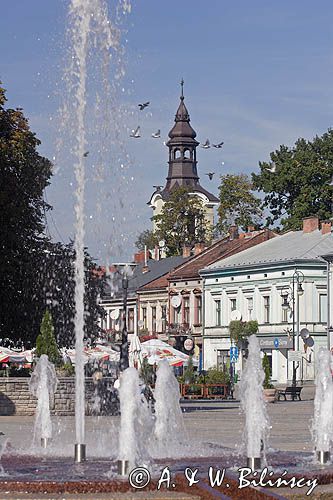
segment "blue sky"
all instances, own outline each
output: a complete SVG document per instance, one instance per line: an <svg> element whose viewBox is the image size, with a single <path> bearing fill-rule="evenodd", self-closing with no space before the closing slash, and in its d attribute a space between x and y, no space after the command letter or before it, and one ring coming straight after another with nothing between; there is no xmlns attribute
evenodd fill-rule
<svg viewBox="0 0 333 500"><path fill-rule="evenodd" d="M259 161L268 159L270 152L283 144L292 145L299 136L311 138L316 134L321 134L331 126L333 109L333 5L331 1L283 0L277 2L262 0L240 0L232 2L226 0L196 1L132 0L132 11L122 23L128 32L122 36L125 49L125 76L120 85L119 106L129 111L121 118L125 128L130 130L140 123L143 137L138 140L129 139L127 131L123 138L124 148L130 158L126 170L126 186L118 189L115 185L118 177L108 168L102 184L106 188L105 200L117 196L123 199L123 218L115 226L111 224L113 202L96 211L96 204L101 193L91 184L87 184L87 227L86 242L92 254L102 261L130 257L134 249L132 244L139 231L150 227L151 212L146 204L155 184L163 184L167 173L167 148L162 144L172 126L179 99L179 80L184 77L186 102L198 140L224 141L223 150L198 150L198 166L202 184L217 194L218 175L210 182L204 172L251 172L257 170ZM1 7L0 30L1 56L0 77L7 91L8 105L23 107L33 129L42 142L40 151L51 159L56 155L58 136L56 114L61 102L58 89L62 73L66 44L64 40L68 1L54 0L4 0ZM73 182L70 165L58 165L51 185L47 191L47 200L55 207L48 223L53 238L66 240L73 235ZM148 99L152 105L139 115L136 104ZM151 139L150 134L160 127L162 140ZM117 238L121 240L118 250L108 243ZM112 10L115 2L107 2Z"/></svg>

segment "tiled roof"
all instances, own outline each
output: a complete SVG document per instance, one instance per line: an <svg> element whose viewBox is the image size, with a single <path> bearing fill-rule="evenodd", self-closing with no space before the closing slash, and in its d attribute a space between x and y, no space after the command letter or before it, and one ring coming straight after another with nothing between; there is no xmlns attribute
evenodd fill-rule
<svg viewBox="0 0 333 500"><path fill-rule="evenodd" d="M283 262L299 260L308 261L322 261L321 255L332 253L333 249L333 235L329 233L323 235L318 229L310 233L305 233L302 231L291 231L272 240L266 241L257 247L248 249L227 258L221 259L212 263L206 267L205 271L224 268L237 267L266 263Z"/></svg>
<svg viewBox="0 0 333 500"><path fill-rule="evenodd" d="M181 256L174 256L159 260L149 259L147 262L148 272L143 272L144 263L139 263L134 269L133 276L129 278L128 287L128 295L134 294L139 288L152 281L168 273L170 269L172 269L178 265L186 260ZM103 298L110 296L111 292L111 288L109 284L107 284L104 291ZM120 296L122 293L121 288L118 292Z"/></svg>
<svg viewBox="0 0 333 500"><path fill-rule="evenodd" d="M220 240L199 254L190 258L186 263L179 265L175 270L170 272L169 281L187 279L200 279L199 271L209 265L217 261L219 261L246 249L262 243L268 239L273 238L277 234L269 230L265 229L257 232L251 233L242 237L231 240L227 237Z"/></svg>

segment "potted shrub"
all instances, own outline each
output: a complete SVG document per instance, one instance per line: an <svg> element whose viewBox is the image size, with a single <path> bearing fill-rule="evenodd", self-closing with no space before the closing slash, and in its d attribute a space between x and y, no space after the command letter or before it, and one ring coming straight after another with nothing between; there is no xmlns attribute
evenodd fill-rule
<svg viewBox="0 0 333 500"><path fill-rule="evenodd" d="M274 403L276 399L276 390L271 382L270 377L271 379L271 373L270 366L267 354L265 353L263 358L262 365L264 370L265 376L264 383L263 381L263 386L264 398L266 402Z"/></svg>

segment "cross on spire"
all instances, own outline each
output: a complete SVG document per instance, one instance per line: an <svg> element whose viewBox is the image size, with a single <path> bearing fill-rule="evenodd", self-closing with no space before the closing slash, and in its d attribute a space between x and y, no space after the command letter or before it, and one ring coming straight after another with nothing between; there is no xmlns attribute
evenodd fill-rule
<svg viewBox="0 0 333 500"><path fill-rule="evenodd" d="M181 85L181 99L184 99L183 91L184 83L183 77L180 83Z"/></svg>

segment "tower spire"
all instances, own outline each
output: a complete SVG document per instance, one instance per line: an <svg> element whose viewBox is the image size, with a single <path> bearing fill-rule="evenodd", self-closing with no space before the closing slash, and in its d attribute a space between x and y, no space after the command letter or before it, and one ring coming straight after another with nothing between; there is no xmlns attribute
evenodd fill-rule
<svg viewBox="0 0 333 500"><path fill-rule="evenodd" d="M182 101L184 98L183 90L184 84L184 80L183 77L180 83L181 85L181 97L180 97Z"/></svg>

